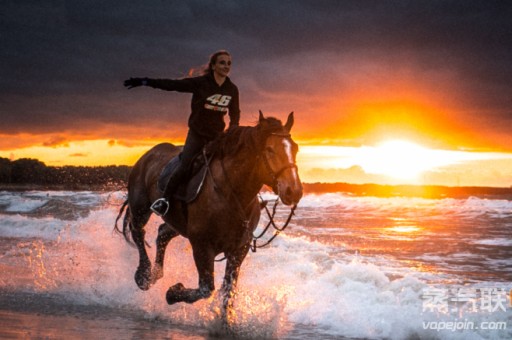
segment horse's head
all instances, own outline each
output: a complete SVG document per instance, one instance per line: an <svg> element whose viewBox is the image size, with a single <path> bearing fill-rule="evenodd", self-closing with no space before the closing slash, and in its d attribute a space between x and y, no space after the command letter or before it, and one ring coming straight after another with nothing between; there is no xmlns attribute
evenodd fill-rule
<svg viewBox="0 0 512 340"><path fill-rule="evenodd" d="M260 110L259 125L264 131L266 130L263 150L262 155L264 167L263 174L263 182L271 187L280 198L285 205L297 205L303 194L303 188L300 180L296 163L296 155L298 151L298 146L291 137L290 132L294 121L293 112L289 114L286 124L283 126L281 122L274 118L265 118Z"/></svg>

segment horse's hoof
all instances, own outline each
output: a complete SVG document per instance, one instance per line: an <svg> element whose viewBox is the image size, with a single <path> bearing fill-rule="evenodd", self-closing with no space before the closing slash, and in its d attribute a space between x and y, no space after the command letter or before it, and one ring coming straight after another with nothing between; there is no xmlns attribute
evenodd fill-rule
<svg viewBox="0 0 512 340"><path fill-rule="evenodd" d="M173 286L169 288L166 294L166 299L168 304L170 305L174 304L178 302L182 302L184 299L183 294L182 294L185 289L184 285L182 283L178 283Z"/></svg>
<svg viewBox="0 0 512 340"><path fill-rule="evenodd" d="M145 291L150 289L151 284L151 269L149 268L143 268L145 269L138 268L135 274L135 281L137 285L140 289Z"/></svg>

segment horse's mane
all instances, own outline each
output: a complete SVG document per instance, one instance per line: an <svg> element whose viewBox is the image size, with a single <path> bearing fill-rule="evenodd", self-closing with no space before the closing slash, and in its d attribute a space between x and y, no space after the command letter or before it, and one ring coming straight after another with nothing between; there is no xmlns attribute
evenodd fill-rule
<svg viewBox="0 0 512 340"><path fill-rule="evenodd" d="M263 148L267 137L274 133L281 133L285 131L281 121L279 119L272 117L268 117L259 121L256 126L238 126L230 128L213 141L207 146L207 154L215 153L221 157L224 157L236 154L243 148L248 148L248 151L259 153Z"/></svg>

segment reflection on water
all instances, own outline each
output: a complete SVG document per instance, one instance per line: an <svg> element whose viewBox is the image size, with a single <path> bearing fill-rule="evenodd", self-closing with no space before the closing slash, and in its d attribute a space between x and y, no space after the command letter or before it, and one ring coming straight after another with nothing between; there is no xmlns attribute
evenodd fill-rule
<svg viewBox="0 0 512 340"><path fill-rule="evenodd" d="M411 220L407 218L399 217L390 217L389 220L393 223L389 226L380 229L381 235L397 240L408 241L422 236L422 228L415 225L415 221Z"/></svg>
<svg viewBox="0 0 512 340"><path fill-rule="evenodd" d="M495 280L508 282L512 281L512 273L509 269L512 252L511 242L512 236L512 204L508 201L495 201L470 198L466 200L445 199L441 200L400 198L346 197L329 205L329 194L322 196L327 199L322 210L312 206L299 207L295 223L299 226L292 229L291 233L303 234L313 240L317 240L344 248L344 252L361 254L363 256L383 256L399 260L405 266L422 271L426 270L447 275L456 274L462 282L472 282Z"/></svg>
<svg viewBox="0 0 512 340"><path fill-rule="evenodd" d="M421 229L415 226L412 226L403 225L399 226L391 227L387 228L388 231L396 233L406 233L411 235L421 230Z"/></svg>
<svg viewBox="0 0 512 340"><path fill-rule="evenodd" d="M418 233L422 230L416 224L415 226L415 221L402 217L390 217L389 220L393 222L393 225L387 228L388 231L399 233L404 233L411 234Z"/></svg>

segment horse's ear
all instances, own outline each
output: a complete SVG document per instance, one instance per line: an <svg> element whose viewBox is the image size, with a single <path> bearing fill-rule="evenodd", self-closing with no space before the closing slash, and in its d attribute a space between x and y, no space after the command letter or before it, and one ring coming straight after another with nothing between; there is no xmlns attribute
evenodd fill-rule
<svg viewBox="0 0 512 340"><path fill-rule="evenodd" d="M289 133L294 123L294 112L291 112L288 117L287 120L287 121L284 127L287 132Z"/></svg>
<svg viewBox="0 0 512 340"><path fill-rule="evenodd" d="M265 119L263 114L261 110L259 110L259 121L261 122Z"/></svg>

